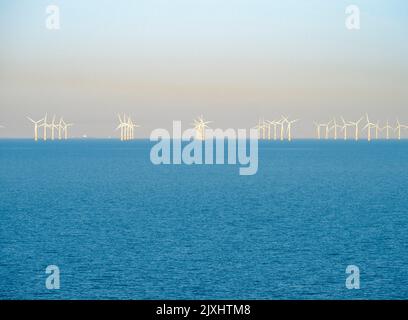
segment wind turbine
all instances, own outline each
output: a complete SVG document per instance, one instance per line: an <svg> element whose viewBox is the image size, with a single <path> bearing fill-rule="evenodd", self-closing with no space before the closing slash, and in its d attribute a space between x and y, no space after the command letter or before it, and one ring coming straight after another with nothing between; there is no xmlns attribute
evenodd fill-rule
<svg viewBox="0 0 408 320"><path fill-rule="evenodd" d="M368 115L367 113L366 116L367 124L363 127L362 131L363 130L367 129L367 140L370 141L371 141L371 129L374 128L375 128L376 124L370 122Z"/></svg>
<svg viewBox="0 0 408 320"><path fill-rule="evenodd" d="M52 121L50 125L51 131L51 140L54 140L55 134L54 136L55 129L59 128L57 127L59 126L55 124L55 120L56 116L54 114Z"/></svg>
<svg viewBox="0 0 408 320"><path fill-rule="evenodd" d="M127 118L126 114L123 114L123 119L124 127L123 125L124 135L124 140L129 140L129 134L130 130L129 126L128 122L129 123L126 119Z"/></svg>
<svg viewBox="0 0 408 320"><path fill-rule="evenodd" d="M74 125L73 123L68 123L70 124L66 124L65 129L65 139L69 138L68 137L68 127L70 127Z"/></svg>
<svg viewBox="0 0 408 320"><path fill-rule="evenodd" d="M378 140L379 136L380 127L379 126L379 121L377 121L377 122L374 128L375 128L375 139Z"/></svg>
<svg viewBox="0 0 408 320"><path fill-rule="evenodd" d="M64 123L64 139L67 140L68 138L68 128L74 125L72 124L74 123Z"/></svg>
<svg viewBox="0 0 408 320"><path fill-rule="evenodd" d="M290 121L286 118L287 117L282 116L283 120L287 123L287 127L288 141L291 141L292 140L291 135L291 128L292 124L297 122L300 120L298 119Z"/></svg>
<svg viewBox="0 0 408 320"><path fill-rule="evenodd" d="M408 127L408 126L404 125L402 125L399 121L399 119L397 119L397 125L395 129L393 130L398 132L398 140L401 140L401 130L402 128L407 129Z"/></svg>
<svg viewBox="0 0 408 320"><path fill-rule="evenodd" d="M131 117L128 117L128 124L130 131L130 139L134 140L134 128L139 127L141 126L138 125L133 123L133 119L132 121Z"/></svg>
<svg viewBox="0 0 408 320"><path fill-rule="evenodd" d="M270 132L270 126L273 125L274 127L274 139L276 142L277 138L277 127L278 125L282 125L281 122L282 120L277 121L273 120L271 121L267 120L267 121L269 124L269 134Z"/></svg>
<svg viewBox="0 0 408 320"><path fill-rule="evenodd" d="M34 123L34 140L37 141L38 141L38 131L39 123L40 123L45 119L43 118L37 121L35 121L29 117L27 116L26 118L33 123Z"/></svg>
<svg viewBox="0 0 408 320"><path fill-rule="evenodd" d="M317 136L320 141L321 138L321 127L322 125L316 122L314 122L314 124L316 127L317 132Z"/></svg>
<svg viewBox="0 0 408 320"><path fill-rule="evenodd" d="M342 125L341 127L338 123L337 125L336 118L333 118L332 123L333 121L333 125L330 129L330 130L334 130L334 139L337 140L337 132L338 134L337 128L342 128Z"/></svg>
<svg viewBox="0 0 408 320"><path fill-rule="evenodd" d="M128 125L128 140L132 140L133 138L133 130L132 121L130 116L128 116L127 127Z"/></svg>
<svg viewBox="0 0 408 320"><path fill-rule="evenodd" d="M329 132L330 128L329 130L330 125L332 122L332 121L331 119L328 123L318 124L317 123L319 130L318 128L319 134L319 140L320 138L320 127L326 128L325 129L325 139L327 140L329 137Z"/></svg>
<svg viewBox="0 0 408 320"><path fill-rule="evenodd" d="M261 121L259 118L258 125L257 125L252 129L257 129L258 131L258 139L264 138L261 135L261 128L262 130L265 125L263 122L261 125Z"/></svg>
<svg viewBox="0 0 408 320"><path fill-rule="evenodd" d="M288 124L288 120L283 116L281 116L281 121L280 119L281 124L280 133L280 141L283 141L284 139L284 132L285 124Z"/></svg>
<svg viewBox="0 0 408 320"><path fill-rule="evenodd" d="M205 139L205 129L210 127L207 124L211 123L213 121L204 121L202 114L199 119L201 126L202 134L202 138Z"/></svg>
<svg viewBox="0 0 408 320"><path fill-rule="evenodd" d="M125 140L130 140L131 134L130 120L130 116L126 116L124 113L123 117L123 121L125 122L124 132L125 136ZM126 119L127 117L127 121Z"/></svg>
<svg viewBox="0 0 408 320"><path fill-rule="evenodd" d="M358 121L354 122L353 121L349 121L349 122L351 126L355 126L355 139L357 142L359 135L359 124L363 119L365 117L361 117Z"/></svg>
<svg viewBox="0 0 408 320"><path fill-rule="evenodd" d="M266 139L266 131L267 125L264 119L262 119L262 135L263 139Z"/></svg>
<svg viewBox="0 0 408 320"><path fill-rule="evenodd" d="M125 118L125 114L123 120L122 119L120 115L118 113L118 118L120 123L116 129L116 130L120 129L120 140L122 141L126 140L125 130L128 125L124 120Z"/></svg>
<svg viewBox="0 0 408 320"><path fill-rule="evenodd" d="M62 132L65 125L65 123L62 117L61 117L59 122L57 126L58 126L58 139L61 140L62 138Z"/></svg>
<svg viewBox="0 0 408 320"><path fill-rule="evenodd" d="M263 122L264 126L268 129L268 140L271 140L271 125L269 121L267 120L265 121L264 119Z"/></svg>
<svg viewBox="0 0 408 320"><path fill-rule="evenodd" d="M211 121L204 121L204 119L202 115L197 118L199 119L194 119L194 128L196 131L196 139L201 140L205 140L205 129L210 127L207 124L211 123Z"/></svg>
<svg viewBox="0 0 408 320"><path fill-rule="evenodd" d="M48 124L47 123L47 114L46 112L43 123L38 127L43 127L43 140L46 141L47 139L47 128L48 128L52 125Z"/></svg>
<svg viewBox="0 0 408 320"><path fill-rule="evenodd" d="M321 138L321 129L322 127L325 128L325 139L328 139L329 137L329 127L332 121L332 120L327 123L320 123L314 122L315 125L317 130L317 134L319 141Z"/></svg>
<svg viewBox="0 0 408 320"><path fill-rule="evenodd" d="M343 117L341 115L342 123L343 121L343 126L341 126L341 130L343 130L344 134L344 140L347 140L347 129L350 125L351 127L351 124L345 121Z"/></svg>
<svg viewBox="0 0 408 320"><path fill-rule="evenodd" d="M389 140L390 136L389 131L390 133L390 129L394 129L389 125L389 121L387 120L386 124L387 125L379 129L382 130L380 131L386 130L386 139Z"/></svg>

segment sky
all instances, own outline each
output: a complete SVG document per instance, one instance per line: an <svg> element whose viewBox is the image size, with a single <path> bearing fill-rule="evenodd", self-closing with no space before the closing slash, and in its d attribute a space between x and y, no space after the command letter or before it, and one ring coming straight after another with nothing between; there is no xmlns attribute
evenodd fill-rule
<svg viewBox="0 0 408 320"><path fill-rule="evenodd" d="M25 116L40 119L46 112L74 123L72 134L77 137L84 136L101 138L118 137L116 113L127 113L142 127L136 130L136 137L145 138L156 128L171 128L173 120L181 120L186 129L194 118L202 114L214 128L250 128L257 124L258 118L277 119L283 114L300 120L292 131L295 137L311 137L314 133L313 121L322 122L341 115L353 121L368 111L373 121L399 118L403 122L408 122L408 0L329 1L325 0L283 1L261 0L63 0L54 1L32 0L0 0L0 126L0 137L32 137L32 126ZM361 9L361 30L348 30L345 26L345 8L352 3ZM46 6L58 5L60 12L60 30L46 29Z"/></svg>

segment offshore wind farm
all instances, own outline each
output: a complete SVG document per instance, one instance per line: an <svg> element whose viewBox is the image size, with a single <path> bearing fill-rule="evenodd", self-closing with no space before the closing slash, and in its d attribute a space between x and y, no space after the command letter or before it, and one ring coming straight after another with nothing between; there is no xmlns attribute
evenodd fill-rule
<svg viewBox="0 0 408 320"><path fill-rule="evenodd" d="M50 123L47 122L47 114L39 120L34 120L27 116L27 118L33 125L33 131L34 129L33 137L34 141L38 141L42 130L42 140L47 142L48 134L50 130L50 139L53 141L57 139L62 141L62 139L67 140L69 135L68 132L70 127L73 126L73 123L66 123L62 117L60 118L58 123L56 123L56 116L54 115ZM40 134L38 133L40 129Z"/></svg>
<svg viewBox="0 0 408 320"><path fill-rule="evenodd" d="M368 113L355 121L351 120L346 120L342 115L338 119L334 117L323 123L315 121L313 122L316 132L314 139L321 140L326 140L330 139L337 140L342 136L343 140L353 139L357 141L364 138L368 141L381 139L386 140L395 139L399 140L408 138L407 131L408 125L402 124L397 117L394 126L391 126L389 120L383 121L378 120L374 123L370 121ZM295 139L296 125L302 119L297 119L289 120L287 116L282 115L280 118L272 120L265 120L265 118L259 118L257 125L251 128L258 130L258 139L262 140L279 141L287 140L288 141ZM29 117L26 118L33 124L33 137L34 141L38 141L41 133L43 142L47 140L48 132L50 132L50 140L56 140L68 139L68 129L74 124L65 122L62 117L56 123L56 116L54 115L51 122L47 123L47 113L44 117L36 121ZM135 140L135 129L140 127L131 117L124 114L117 114L119 123L115 130L120 132L119 139L123 141ZM201 114L191 124L196 132L196 139L201 140L205 140L205 131L211 128L207 125L213 121L205 121Z"/></svg>

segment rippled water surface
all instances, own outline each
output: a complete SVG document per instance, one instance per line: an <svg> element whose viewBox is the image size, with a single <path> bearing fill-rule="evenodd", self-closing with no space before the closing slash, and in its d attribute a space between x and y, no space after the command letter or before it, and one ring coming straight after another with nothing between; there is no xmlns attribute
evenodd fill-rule
<svg viewBox="0 0 408 320"><path fill-rule="evenodd" d="M151 164L149 156L151 145L147 140L124 143L117 141L79 141L36 143L23 140L0 140L0 299L108 299L313 299L408 298L408 141L379 142L327 141L262 142L259 148L259 170L255 176L239 176L237 165L179 165L157 166ZM53 263L61 269L61 289L52 291L45 289L45 267ZM347 290L345 286L345 268L351 264L359 266L361 274L361 290Z"/></svg>

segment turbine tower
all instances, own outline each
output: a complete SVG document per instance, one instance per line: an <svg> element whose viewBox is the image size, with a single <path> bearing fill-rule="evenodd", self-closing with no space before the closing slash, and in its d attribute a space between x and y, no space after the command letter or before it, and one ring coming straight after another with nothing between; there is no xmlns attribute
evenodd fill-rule
<svg viewBox="0 0 408 320"><path fill-rule="evenodd" d="M124 134L123 132L124 136L124 140L129 140L129 127L126 114L123 114L123 120L124 126L123 125Z"/></svg>
<svg viewBox="0 0 408 320"><path fill-rule="evenodd" d="M42 124L40 125L39 126L39 127L43 127L43 140L46 141L47 139L47 128L51 127L50 126L50 124L47 124L47 113L46 113Z"/></svg>
<svg viewBox="0 0 408 320"><path fill-rule="evenodd" d="M264 127L265 126L268 130L268 140L271 140L271 125L270 121L266 120L267 121L263 120Z"/></svg>
<svg viewBox="0 0 408 320"><path fill-rule="evenodd" d="M133 119L132 121L131 117L128 117L128 125L130 133L130 139L133 140L134 138L134 128L139 127L141 126L138 125L133 123Z"/></svg>
<svg viewBox="0 0 408 320"><path fill-rule="evenodd" d="M317 133L317 137L320 141L321 137L321 129L322 125L316 122L314 122L315 127L316 126Z"/></svg>
<svg viewBox="0 0 408 320"><path fill-rule="evenodd" d="M329 130L334 130L334 140L337 140L338 134L337 128L338 130L338 128L342 128L343 127L338 124L337 123L336 118L333 118L332 123L333 121L333 126L329 128L331 129Z"/></svg>
<svg viewBox="0 0 408 320"><path fill-rule="evenodd" d="M126 133L126 129L128 125L125 121L126 116L124 114L123 121L120 115L119 113L118 116L117 114L120 123L116 129L117 130L121 129L120 130L120 140L122 141L127 140L126 137L127 139Z"/></svg>
<svg viewBox="0 0 408 320"><path fill-rule="evenodd" d="M295 123L299 121L299 119L294 120L290 121L286 118L287 117L282 116L283 120L287 123L287 127L288 141L291 141L292 140L291 133L291 127L293 123Z"/></svg>
<svg viewBox="0 0 408 320"><path fill-rule="evenodd" d="M342 123L343 121L343 126L341 126L341 129L344 133L344 140L347 140L347 129L349 126L353 126L350 123L346 122L344 118L341 115Z"/></svg>
<svg viewBox="0 0 408 320"><path fill-rule="evenodd" d="M323 127L325 130L325 139L327 140L329 137L330 125L332 122L332 120L331 120L327 123L320 123L314 122L315 125L317 129L318 140L319 139L320 141L321 137L321 128Z"/></svg>
<svg viewBox="0 0 408 320"><path fill-rule="evenodd" d="M51 133L51 140L54 140L55 135L54 132L55 134L55 129L58 129L58 125L55 124L55 120L56 116L54 114L52 121L50 125Z"/></svg>
<svg viewBox="0 0 408 320"><path fill-rule="evenodd" d="M204 119L202 115L197 118L199 119L194 119L194 123L193 124L196 131L196 136L195 138L199 140L205 140L205 129L210 127L207 124L211 123L211 121L204 121Z"/></svg>
<svg viewBox="0 0 408 320"><path fill-rule="evenodd" d="M262 119L262 135L263 139L266 139L266 131L267 125L264 119Z"/></svg>
<svg viewBox="0 0 408 320"><path fill-rule="evenodd" d="M368 114L366 114L366 119L367 123L363 128L362 130L366 130L367 128L367 140L370 141L371 141L371 129L374 128L375 128L376 124L370 122Z"/></svg>
<svg viewBox="0 0 408 320"><path fill-rule="evenodd" d="M261 136L261 128L263 131L263 129L265 125L263 122L261 125L261 121L259 118L258 124L254 127L253 128L253 129L257 129L258 131L258 139L261 139L265 137Z"/></svg>
<svg viewBox="0 0 408 320"><path fill-rule="evenodd" d="M65 123L62 117L61 117L57 126L58 126L58 139L61 140L62 138L62 132L65 125Z"/></svg>
<svg viewBox="0 0 408 320"><path fill-rule="evenodd" d="M379 121L377 121L377 122L374 128L375 128L375 139L378 140L379 136L380 127L379 126Z"/></svg>
<svg viewBox="0 0 408 320"><path fill-rule="evenodd" d="M281 122L282 120L277 121L273 120L271 121L267 120L267 121L269 124L269 133L270 131L270 126L273 125L274 127L273 134L273 138L276 142L277 138L277 127L278 125L282 125Z"/></svg>
<svg viewBox="0 0 408 320"><path fill-rule="evenodd" d="M38 141L38 133L39 123L40 123L45 119L43 118L37 121L34 121L34 120L27 116L26 118L34 124L34 140L37 141Z"/></svg>
<svg viewBox="0 0 408 320"><path fill-rule="evenodd" d="M401 140L401 129L407 129L408 127L408 126L404 125L402 125L399 121L399 119L397 119L397 125L395 129L393 130L397 132L398 132L398 140Z"/></svg>
<svg viewBox="0 0 408 320"><path fill-rule="evenodd" d="M362 116L358 121L354 122L350 121L349 122L351 126L355 126L355 140L358 141L359 135L359 126L360 122L364 119L363 118Z"/></svg>
<svg viewBox="0 0 408 320"><path fill-rule="evenodd" d="M72 124L74 123L64 123L64 139L67 140L68 138L68 128L74 125Z"/></svg>
<svg viewBox="0 0 408 320"><path fill-rule="evenodd" d="M390 138L390 129L394 129L389 125L389 121L387 119L386 125L384 127L380 128L381 131L386 130L386 140L389 140Z"/></svg>

